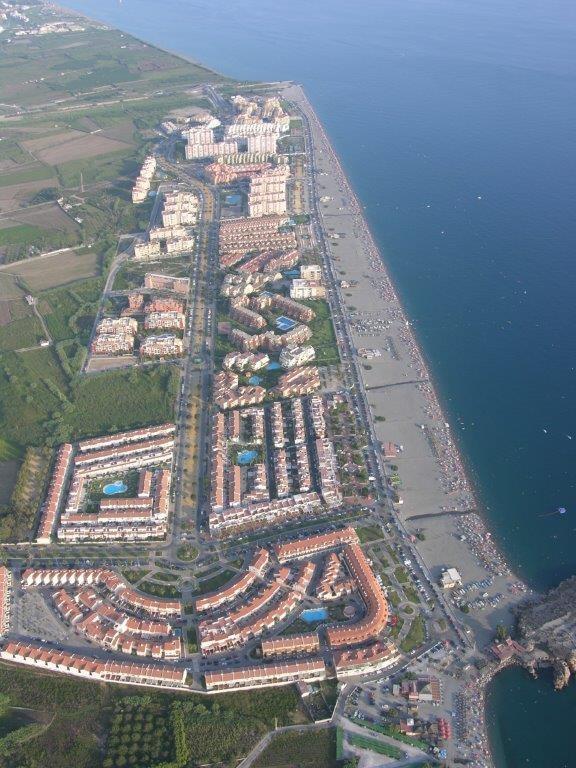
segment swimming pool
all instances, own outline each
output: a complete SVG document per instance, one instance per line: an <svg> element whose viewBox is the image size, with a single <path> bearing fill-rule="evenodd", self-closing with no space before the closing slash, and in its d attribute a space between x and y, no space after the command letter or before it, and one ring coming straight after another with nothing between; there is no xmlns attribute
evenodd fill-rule
<svg viewBox="0 0 576 768"><path fill-rule="evenodd" d="M237 463L240 465L244 465L249 464L258 456L258 452L255 450L245 450L237 453Z"/></svg>
<svg viewBox="0 0 576 768"><path fill-rule="evenodd" d="M278 330L283 331L288 331L293 329L296 325L295 321L285 316L281 316L276 319L275 324Z"/></svg>
<svg viewBox="0 0 576 768"><path fill-rule="evenodd" d="M252 385L258 385L262 382L262 378L256 375L252 375L248 380L248 383Z"/></svg>
<svg viewBox="0 0 576 768"><path fill-rule="evenodd" d="M114 495L126 492L128 488L126 484L120 480L112 483L108 484L103 487L103 493L108 496Z"/></svg>
<svg viewBox="0 0 576 768"><path fill-rule="evenodd" d="M277 370L281 368L280 364L276 361L272 361L266 367L268 371Z"/></svg>
<svg viewBox="0 0 576 768"><path fill-rule="evenodd" d="M304 622L308 623L312 623L328 619L329 614L327 609L323 608L319 608L317 609L308 609L301 612L300 617Z"/></svg>

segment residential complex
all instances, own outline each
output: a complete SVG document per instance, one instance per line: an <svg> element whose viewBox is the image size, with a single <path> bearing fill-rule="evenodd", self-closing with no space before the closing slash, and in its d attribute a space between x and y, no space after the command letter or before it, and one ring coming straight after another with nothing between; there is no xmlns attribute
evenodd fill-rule
<svg viewBox="0 0 576 768"><path fill-rule="evenodd" d="M170 588L188 591L185 612L179 600L154 597L108 566L29 568L20 573L0 567L0 635L9 635L0 652L2 659L95 680L217 692L363 675L393 666L401 656L386 634L390 618L387 595L353 527L342 524L348 514L340 480L342 468L361 461L361 444L346 456L332 402L347 403L344 392L331 385L337 374L321 368L324 338L333 337L322 270L289 203L299 164L280 153L292 121L277 98L237 96L223 118L198 118L185 129L187 173L170 175L183 183L160 184L149 230L127 255L140 278L109 292L96 321L90 347L93 356L132 355L110 364L147 366L157 359L183 357L169 362L182 373L177 404L178 424L166 423L65 443L57 448L47 490L40 509L36 545L59 544L63 551L79 543L158 548L157 560L175 561L174 573L147 584L149 591ZM19 599L41 601L62 629L62 649L28 636L11 639L12 580L17 578ZM201 404L196 436L198 456L195 507L185 529L181 509L190 468L183 460L193 439L186 410L195 397ZM219 205L211 205L209 250L201 229L196 250L196 230L214 199L231 191L242 200L231 204L235 218L222 218ZM201 578L202 568L185 568L180 542L191 539L202 565L215 553L216 580ZM147 198L157 161L146 160L132 192L135 203ZM176 275L147 271L139 262L174 259L167 268ZM226 583L216 588L228 547L236 547ZM324 619L304 628L302 611L320 611ZM201 388L190 389L189 359ZM314 531L308 537L294 531L297 525ZM202 583L210 581L213 591L202 593ZM200 292L207 281L215 293ZM196 176L192 191L185 181Z"/></svg>
<svg viewBox="0 0 576 768"><path fill-rule="evenodd" d="M86 540L104 541L150 539L161 538L166 534L170 502L171 466L174 443L174 425L164 425L83 441L74 446L70 444L62 445L58 450L48 493L42 505L36 543L47 544L55 534L59 540L71 542ZM133 497L125 495L130 487L121 479L129 475L133 484L135 472L138 479Z"/></svg>

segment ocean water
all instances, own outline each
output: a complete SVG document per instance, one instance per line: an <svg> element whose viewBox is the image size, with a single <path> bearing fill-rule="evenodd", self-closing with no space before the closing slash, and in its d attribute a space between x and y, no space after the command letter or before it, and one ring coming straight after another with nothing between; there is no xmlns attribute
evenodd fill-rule
<svg viewBox="0 0 576 768"><path fill-rule="evenodd" d="M535 588L544 589L576 571L576 340L575 327L576 259L576 4L568 0L292 0L86 0L71 0L69 5L239 79L291 79L303 83L329 133L366 210L366 214L416 330L450 419L457 432L492 530L513 567ZM490 708L492 722L508 720L504 748L498 750L498 768L529 764L552 768L576 764L570 729L555 727L566 715L568 696L547 696L545 683L522 683L508 673L496 682ZM534 746L521 734L538 722L543 732L554 734L553 743L531 764ZM547 514L566 506L566 516ZM501 739L494 726L493 741Z"/></svg>

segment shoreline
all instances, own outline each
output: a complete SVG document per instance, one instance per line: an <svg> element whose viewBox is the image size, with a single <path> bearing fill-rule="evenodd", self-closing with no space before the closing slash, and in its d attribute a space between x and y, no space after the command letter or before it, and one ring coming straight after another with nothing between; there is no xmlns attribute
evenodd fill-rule
<svg viewBox="0 0 576 768"><path fill-rule="evenodd" d="M432 423L439 422L432 428L421 429L432 453L436 452L434 460L440 467L442 492L455 500L451 508L454 518L453 524L468 541L474 540L477 544L467 549L482 561L482 557L494 567L504 582L512 576L479 511L469 512L470 506L477 508L476 497L458 440L447 425L437 391L406 311L390 278L384 257L377 245L360 203L324 128L308 98L302 90L305 106L312 119L313 127L321 139L330 164L334 166L336 179L353 219L353 227L362 246L361 250L369 266L369 284L383 305L397 305L381 312L387 312L388 330L395 324L404 326L395 330L398 339L408 352L408 367L418 379L414 387L427 404L423 411ZM387 421L380 427L375 425L376 410L369 401L375 388L371 385L374 374L365 373L359 360L355 359L354 363L362 379L373 431L378 435L387 430ZM481 695L483 703L482 723L483 737L488 745L485 705L486 688L493 676L506 667L500 664L475 680L474 696ZM210 74L219 74L187 57L150 43L129 33L124 33L145 45L171 54L191 63ZM318 224L324 231L329 256L333 258L335 249L330 246L328 231L322 211ZM395 509L395 516L405 531L409 529L412 518L402 514L403 510ZM109 29L117 29L77 11L71 11L76 15L89 19ZM359 295L368 295L367 286L363 286L359 280L360 288L355 288ZM356 314L344 303L348 322ZM426 557L422 556L430 574L437 565L430 567ZM427 522L433 522L435 513L428 513ZM242 81L230 80L231 84L241 87ZM448 517L436 513L436 521ZM422 547L418 542L415 548L421 555ZM347 270L351 271L352 265L346 262ZM398 456L398 462L402 463L404 456ZM514 579L517 585L521 585L520 579ZM353 338L357 341L358 335L353 333ZM340 246L349 242L342 240ZM416 499L411 505L417 507ZM408 381L398 384L412 384Z"/></svg>
<svg viewBox="0 0 576 768"><path fill-rule="evenodd" d="M311 125L314 144L320 143L322 149L313 147L314 164L318 163L317 154L326 153L338 187L347 215L352 215L356 238L361 242L361 252L369 266L369 273L358 279L358 286L367 281L376 292L380 301L385 306L395 304L388 319L402 323L403 327L398 336L410 355L408 365L417 381L414 385L426 403L425 412L430 420L438 422L431 434L425 429L430 449L441 468L441 484L445 495L456 496L450 510L441 505L439 512L422 515L433 523L453 517L455 526L462 538L466 537L469 558L476 558L502 582L507 582L509 594L505 609L509 612L529 590L526 584L512 573L497 545L493 541L477 502L477 495L468 475L470 471L462 458L461 449L447 422L431 376L404 307L391 280L385 260L376 243L359 201L324 128L301 86L295 86L301 94L297 103ZM486 717L486 691L491 679L510 664L490 663L476 678L462 683L462 698L474 719L473 726L476 737L475 749L478 755L473 765L493 767ZM335 259L334 249L329 243L330 236L323 211L321 211L319 224L323 230L329 258ZM374 391L369 387L370 378L355 359L354 363L359 371L367 400ZM410 519L396 506L394 516L405 529ZM372 429L378 435L379 430L375 427L375 406L369 401L369 412ZM356 312L344 302L345 312L348 322L354 317ZM493 632L502 616L496 616L487 622ZM424 562L431 573L436 563L430 564L423 555ZM337 260L349 268L351 264L338 255ZM359 295L366 298L368 292L356 289ZM320 189L314 189L317 196L321 200ZM463 624L464 613L456 619ZM338 239L338 245L345 243L346 239ZM422 546L418 543L415 550L420 551ZM389 332L391 323L385 328Z"/></svg>

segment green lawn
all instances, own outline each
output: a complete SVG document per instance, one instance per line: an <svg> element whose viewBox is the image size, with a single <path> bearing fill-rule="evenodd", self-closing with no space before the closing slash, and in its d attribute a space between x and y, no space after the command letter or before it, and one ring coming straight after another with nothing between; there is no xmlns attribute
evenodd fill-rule
<svg viewBox="0 0 576 768"><path fill-rule="evenodd" d="M191 561L195 559L198 555L198 551L196 547L188 543L184 543L179 546L177 550L177 557L182 560Z"/></svg>
<svg viewBox="0 0 576 768"><path fill-rule="evenodd" d="M181 592L174 586L170 584L158 584L147 580L139 583L138 586L138 590L147 594L162 598L177 599L181 597Z"/></svg>
<svg viewBox="0 0 576 768"><path fill-rule="evenodd" d="M179 378L179 369L175 366L162 366L158 365L129 371L115 371L82 378L72 384L72 397L73 407L65 413L62 424L66 434L73 438L93 436L173 420L174 414L174 404Z"/></svg>
<svg viewBox="0 0 576 768"><path fill-rule="evenodd" d="M229 570L225 570L213 577L199 582L199 586L192 594L198 595L208 593L216 590L232 579L237 574L233 571Z"/></svg>
<svg viewBox="0 0 576 768"><path fill-rule="evenodd" d="M403 566L399 566L394 569L394 573L399 583L404 584L409 581L409 576L407 570Z"/></svg>
<svg viewBox="0 0 576 768"><path fill-rule="evenodd" d="M308 343L312 345L316 351L316 363L321 366L341 363L329 306L326 301L318 300L309 300L300 302L312 308L317 316L308 324L313 333L312 337Z"/></svg>
<svg viewBox="0 0 576 768"><path fill-rule="evenodd" d="M366 526L355 529L362 544L377 540L382 538L383 536L381 528L378 526L375 525L371 526Z"/></svg>
<svg viewBox="0 0 576 768"><path fill-rule="evenodd" d="M413 650L423 644L425 639L425 624L422 615L418 615L413 619L407 634L400 644L400 648L403 652L407 653Z"/></svg>

